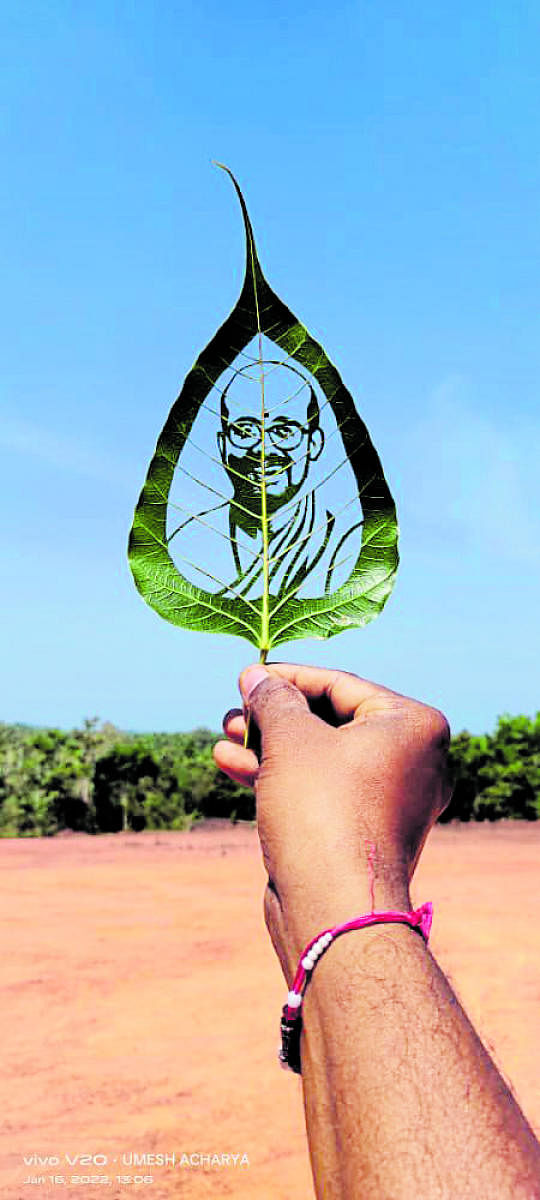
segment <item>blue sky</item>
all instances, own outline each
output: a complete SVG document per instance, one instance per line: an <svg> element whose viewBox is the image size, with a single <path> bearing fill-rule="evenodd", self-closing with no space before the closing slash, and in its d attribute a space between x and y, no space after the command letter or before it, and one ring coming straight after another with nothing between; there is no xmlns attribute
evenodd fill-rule
<svg viewBox="0 0 540 1200"><path fill-rule="evenodd" d="M228 162L244 188L268 280L335 360L380 453L400 516L402 563L393 595L376 623L325 642L304 641L280 648L276 657L350 669L444 708L455 729L488 730L500 712L537 711L539 665L540 522L537 497L540 369L540 86L537 66L540 14L532 0L412 4L389 0L299 4L284 12L266 2L75 2L5 0L0 21L1 152L7 184L1 198L2 482L3 693L0 719L72 726L93 713L131 730L215 727L236 698L236 675L255 655L242 639L187 633L164 622L137 596L124 553L134 507L157 436L190 365L235 301L243 275L243 237L231 184L210 160Z"/></svg>

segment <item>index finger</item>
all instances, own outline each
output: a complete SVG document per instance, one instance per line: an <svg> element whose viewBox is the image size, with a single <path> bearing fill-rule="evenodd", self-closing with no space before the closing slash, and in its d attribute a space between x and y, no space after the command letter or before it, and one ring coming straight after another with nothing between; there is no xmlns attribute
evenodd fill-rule
<svg viewBox="0 0 540 1200"><path fill-rule="evenodd" d="M299 664L279 663L264 664L269 673L286 680L298 688L305 696L307 700L315 705L322 702L330 705L339 723L360 719L371 713L399 706L406 700L402 695L349 672Z"/></svg>

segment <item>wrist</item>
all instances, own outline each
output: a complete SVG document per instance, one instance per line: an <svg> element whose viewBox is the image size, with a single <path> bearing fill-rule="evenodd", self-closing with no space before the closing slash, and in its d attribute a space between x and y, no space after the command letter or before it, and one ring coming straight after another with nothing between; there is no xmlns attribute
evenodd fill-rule
<svg viewBox="0 0 540 1200"><path fill-rule="evenodd" d="M383 930L384 954L391 948L400 952L400 938L395 941L391 931L401 928L420 936L427 943L431 928L433 908L431 902L426 902L416 910L398 909L376 910L356 916L322 931L306 945L294 974L289 968L289 990L286 1003L282 1010L281 1028L282 1042L279 1058L282 1064L296 1073L302 1072L300 1042L303 1019L302 1008L306 986L311 983L312 972L330 949L346 935L362 931L365 951L352 950L342 958L338 954L328 977L322 968L315 974L322 978L322 990L315 985L314 1003L323 1024L327 1021L330 1011L332 1021L336 1020L335 1009L341 1005L347 1006L347 984L356 979L353 989L366 980L366 971L373 970L372 951L377 953L378 977L380 983L380 970L383 963L378 953L377 938L374 944L365 935L368 930Z"/></svg>
<svg viewBox="0 0 540 1200"><path fill-rule="evenodd" d="M407 878L400 876L376 880L372 891L365 874L357 874L331 880L311 880L309 886L297 884L288 888L280 897L284 933L288 957L294 965L310 940L324 930L346 922L354 917L376 911L391 910L410 911L411 904Z"/></svg>

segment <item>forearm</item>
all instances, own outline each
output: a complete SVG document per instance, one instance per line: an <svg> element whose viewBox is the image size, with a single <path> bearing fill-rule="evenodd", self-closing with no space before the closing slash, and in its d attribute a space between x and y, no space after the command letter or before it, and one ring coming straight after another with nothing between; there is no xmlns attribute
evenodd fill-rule
<svg viewBox="0 0 540 1200"><path fill-rule="evenodd" d="M334 941L316 963L303 1000L302 1073L309 1143L318 1197L331 1200L540 1200L540 1146L418 932L406 926L390 924L346 933ZM347 673L287 664L249 667L240 679L243 701L261 733L261 755L240 747L246 726L242 714L224 723L237 745L217 744L215 758L235 779L255 784L259 835L270 885L265 896L266 924L290 987L300 952L316 934L370 910L411 909L407 888L427 836L450 797L446 763L449 727L441 712Z"/></svg>
<svg viewBox="0 0 540 1200"><path fill-rule="evenodd" d="M540 1199L540 1150L533 1133L419 934L407 927L390 925L351 932L338 939L316 965L304 1001L304 1031L302 1037L302 1072L307 1129L317 1196L332 1200L409 1200L416 1195L425 1200L516 1200Z"/></svg>

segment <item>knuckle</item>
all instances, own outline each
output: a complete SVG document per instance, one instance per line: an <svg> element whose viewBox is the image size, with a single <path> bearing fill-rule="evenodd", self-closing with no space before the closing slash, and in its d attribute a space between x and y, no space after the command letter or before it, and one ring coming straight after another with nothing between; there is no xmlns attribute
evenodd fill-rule
<svg viewBox="0 0 540 1200"><path fill-rule="evenodd" d="M448 720L443 712L437 708L430 709L432 728L437 739L443 748L447 748L450 742L451 732Z"/></svg>
<svg viewBox="0 0 540 1200"><path fill-rule="evenodd" d="M450 742L450 727L448 721L442 711L434 707L416 702L409 706L408 718L418 737L423 743L446 750Z"/></svg>

